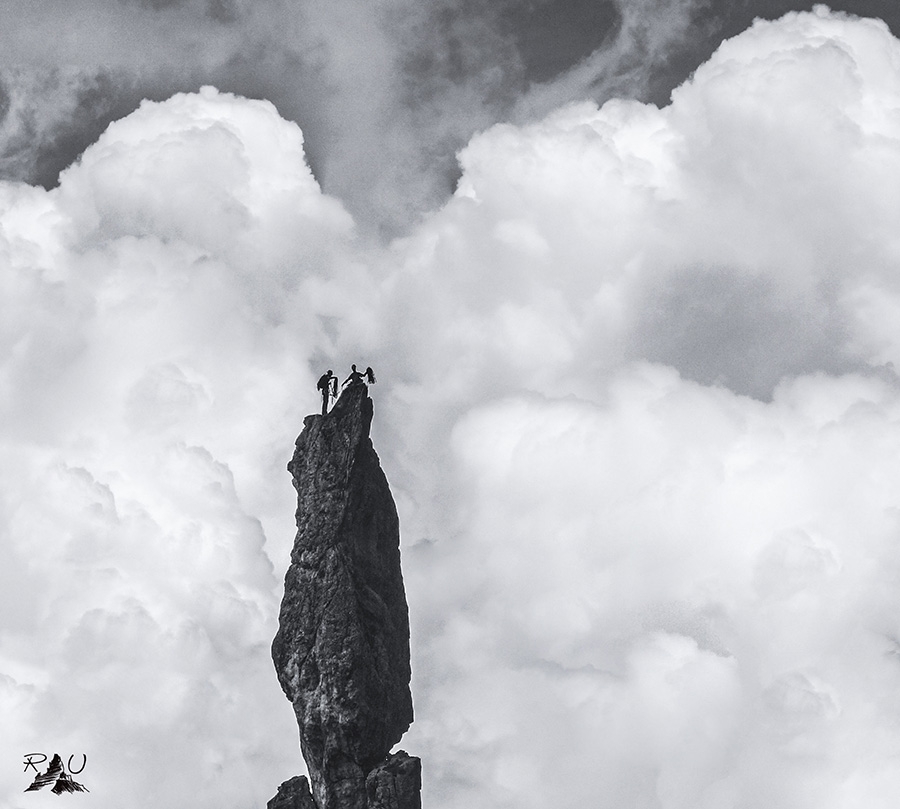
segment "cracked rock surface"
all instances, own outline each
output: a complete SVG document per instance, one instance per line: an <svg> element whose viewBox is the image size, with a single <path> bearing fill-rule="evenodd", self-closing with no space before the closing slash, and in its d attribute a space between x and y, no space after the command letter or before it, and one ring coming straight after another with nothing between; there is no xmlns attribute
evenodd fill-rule
<svg viewBox="0 0 900 809"><path fill-rule="evenodd" d="M405 753L387 756L413 721L410 680L408 612L401 572L398 517L389 486L369 436L373 407L365 383L350 384L329 414L307 416L289 467L298 496L297 533L286 578L278 630L271 650L280 685L293 706L300 730L301 749L310 774L312 796L318 809L365 809L369 806L419 809L420 763Z"/></svg>

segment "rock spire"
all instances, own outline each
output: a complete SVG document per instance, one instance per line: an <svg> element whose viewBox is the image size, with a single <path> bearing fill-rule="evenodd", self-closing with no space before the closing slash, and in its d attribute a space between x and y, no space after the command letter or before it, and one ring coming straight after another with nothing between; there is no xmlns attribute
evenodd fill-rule
<svg viewBox="0 0 900 809"><path fill-rule="evenodd" d="M275 809L420 809L420 761L403 752L387 755L413 721L410 678L408 613L400 566L399 523L392 495L369 436L373 405L364 382L349 384L329 414L307 416L289 467L298 496L296 533L272 654L280 685L293 706L300 730L301 749L309 771L312 791L302 776L288 780L268 805Z"/></svg>

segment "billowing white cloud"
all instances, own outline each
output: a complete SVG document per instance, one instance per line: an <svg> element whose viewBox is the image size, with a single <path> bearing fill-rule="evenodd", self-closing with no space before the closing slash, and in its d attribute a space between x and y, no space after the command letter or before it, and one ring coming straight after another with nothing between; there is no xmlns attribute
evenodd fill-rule
<svg viewBox="0 0 900 809"><path fill-rule="evenodd" d="M498 3L445 0L434 2L339 0L328 4L282 0L74 0L61 10L55 3L37 0L23 10L8 1L0 5L10 23L0 34L0 171L4 177L26 178L52 184L65 156L71 159L101 132L103 124L132 110L143 94L158 99L210 83L245 95L270 98L286 118L302 122L322 186L345 201L364 229L397 231L443 202L456 176L455 152L471 135L502 119L531 120L574 98L605 99L616 93L646 96L651 76L663 69L670 51L683 43L698 0L620 0L599 4L601 12L584 14L582 0L536 4L515 0ZM586 18L575 50L565 37L541 35L539 18L555 27L573 16ZM528 69L529 56L550 56L559 64L535 85ZM581 49L596 48L582 59Z"/></svg>
<svg viewBox="0 0 900 809"><path fill-rule="evenodd" d="M671 368L639 364L612 379L605 403L518 397L480 408L461 421L452 434L465 528L444 543L412 549L413 601L423 687L418 708L427 719L411 731L426 759L453 765L432 775L438 805L542 806L553 799L567 806L843 806L874 798L858 786L877 781L887 790L873 805L889 806L888 787L900 783L896 762L900 669L897 662L898 570L897 422L900 400L896 387L861 377L802 377L779 388L770 404L682 380Z"/></svg>
<svg viewBox="0 0 900 809"><path fill-rule="evenodd" d="M300 764L290 707L281 695L267 655L292 534L293 494L284 466L304 415L317 409L313 379L323 368L370 363L378 375L374 438L399 504L412 623L416 722L402 745L424 759L428 806L799 807L889 806L897 784L897 508L898 381L896 193L900 152L900 45L883 26L819 9L755 26L723 46L662 109L627 101L567 106L532 124L489 128L465 147L458 191L445 206L387 248L366 241L337 200L322 194L306 163L301 133L269 104L207 90L144 106L109 128L51 192L13 184L0 185L2 481L0 697L7 723L0 753L9 762L32 750L90 755L82 779L100 808L140 794L155 805L261 805ZM26 806L14 767L0 785L11 806Z"/></svg>
<svg viewBox="0 0 900 809"><path fill-rule="evenodd" d="M529 127L498 126L475 138L461 154L464 174L454 200L420 229L408 260L410 276L432 286L436 280L419 269L424 265L439 268L433 302L463 307L468 327L453 333L456 352L489 357L501 379L511 363L517 380L549 392L548 367L558 369L551 382L583 391L586 379L623 360L647 358L672 364L688 377L766 398L782 376L816 370L845 371L866 363L891 361L890 318L867 317L867 309L891 306L897 255L893 229L900 164L895 117L884 112L897 104L897 44L881 22L852 20L820 10L814 14L790 15L778 23L760 23L722 48L676 94L666 109L624 101L570 106ZM505 339L499 357L490 352Z"/></svg>
<svg viewBox="0 0 900 809"><path fill-rule="evenodd" d="M425 370L425 385L403 399L432 415L408 443L428 446L410 468L424 470L434 502L406 522L431 540L408 553L421 697L413 737L429 760L440 760L430 788L439 805L540 806L887 806L900 775L896 765L896 494L895 429L898 402L892 310L898 262L894 235L900 122L888 113L900 101L899 45L879 22L848 19L822 9L755 27L720 49L662 110L628 101L569 107L530 127L498 126L475 139L461 155L465 172L455 199L409 240L404 271L434 312L452 312L446 328L429 330L414 360ZM445 436L447 451L429 466L428 434Z"/></svg>
<svg viewBox="0 0 900 809"><path fill-rule="evenodd" d="M291 535L290 486L283 468L284 444L310 405L298 391L313 385L307 359L328 344L317 314L339 316L330 288L342 274L340 246L352 238L352 222L337 202L322 195L305 162L299 128L280 119L272 106L206 90L146 106L111 127L52 192L6 185L2 228L5 266L3 395L5 604L4 683L16 732L3 736L6 759L34 751L88 753L90 763L82 779L105 807L132 794L170 806L199 790L213 803L263 801L275 781L296 771L295 735L272 680L267 646L275 626L277 581L266 547L266 522L283 556ZM4 795L17 793L13 768L3 783Z"/></svg>

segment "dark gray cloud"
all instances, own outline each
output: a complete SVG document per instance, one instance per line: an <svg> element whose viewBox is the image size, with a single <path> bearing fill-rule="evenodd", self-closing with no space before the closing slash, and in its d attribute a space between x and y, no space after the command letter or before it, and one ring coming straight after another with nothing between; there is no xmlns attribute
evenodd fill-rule
<svg viewBox="0 0 900 809"><path fill-rule="evenodd" d="M47 188L55 185L61 172L102 133L110 121L123 117L135 109L144 96L143 89L126 75L115 75L102 71L66 77L58 71L50 71L12 88L17 79L8 80L0 90L6 103L0 111L0 124L5 130L0 159L4 178L21 180ZM53 99L61 106L55 107L48 99Z"/></svg>
<svg viewBox="0 0 900 809"><path fill-rule="evenodd" d="M610 0L599 2L555 2L544 0L544 2L525 2L511 5L501 20L512 34L526 69L526 78L530 81L549 81L592 53L615 34L623 19L618 6Z"/></svg>
<svg viewBox="0 0 900 809"><path fill-rule="evenodd" d="M81 0L61 10L57 3L35 2L25 12L9 7L4 18L16 20L0 35L3 127L0 131L0 176L49 186L110 122L134 109L142 97L158 100L211 83L223 90L273 100L282 115L303 127L310 161L326 190L341 197L366 227L385 228L391 234L445 199L459 174L454 155L474 133L510 116L524 123L565 102L590 98L601 103L613 95L666 104L670 91L706 59L724 37L738 33L756 17L774 18L793 8L810 8L812 3L787 0L657 0L588 2L584 0L435 0L418 4L398 0L376 6L353 0L328 5L267 0L251 4L240 0ZM842 0L831 7L884 18L895 30L900 23L900 8L889 0ZM24 99L10 103L18 86Z"/></svg>
<svg viewBox="0 0 900 809"><path fill-rule="evenodd" d="M783 378L821 371L836 374L865 369L865 363L851 360L844 353L847 337L832 295L825 291L811 299L787 297L769 277L740 276L725 269L707 268L676 273L663 288L653 288L636 305L641 313L632 343L637 355L678 368L683 377L708 385L721 385L739 393L767 400Z"/></svg>
<svg viewBox="0 0 900 809"><path fill-rule="evenodd" d="M303 126L311 162L326 190L343 198L364 226L387 227L390 233L444 200L458 175L454 154L473 134L504 118L537 84L544 100L531 115L587 94L604 101L613 88L603 75L617 75L616 93L643 96L647 77L670 45L676 46L683 32L678 28L665 48L652 50L630 36L620 37L631 4L503 0L436 0L418 5L399 0L377 6L351 0L326 7L269 0L252 4L229 0L148 0L112 3L82 0L61 13L54 4L36 2L0 40L5 47L0 72L5 84L20 84L28 102L7 111L8 122L1 145L3 177L48 185L110 122L134 109L141 98L160 99L210 83L226 91L273 100L283 116ZM555 81L599 51L608 50L611 58L590 68L591 75L574 83ZM691 5L674 1L650 4L661 8ZM66 81L58 79L59 64L68 66ZM634 79L634 63L648 62ZM46 42L55 42L56 54L46 53ZM54 93L39 91L54 84Z"/></svg>

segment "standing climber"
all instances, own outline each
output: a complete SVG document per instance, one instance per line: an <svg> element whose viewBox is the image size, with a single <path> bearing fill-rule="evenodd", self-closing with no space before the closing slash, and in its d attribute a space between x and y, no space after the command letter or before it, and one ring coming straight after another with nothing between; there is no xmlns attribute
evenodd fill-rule
<svg viewBox="0 0 900 809"><path fill-rule="evenodd" d="M354 384L359 383L363 381L363 374L358 371L355 364L353 364L351 373L342 385L342 387L350 384Z"/></svg>
<svg viewBox="0 0 900 809"><path fill-rule="evenodd" d="M375 384L376 380L373 370L370 365L369 367L367 367L364 375L368 384Z"/></svg>
<svg viewBox="0 0 900 809"><path fill-rule="evenodd" d="M336 395L337 377L333 376L333 372L330 368L327 372L320 377L317 383L317 388L321 393L323 398L322 405L322 416L327 414L330 397Z"/></svg>

